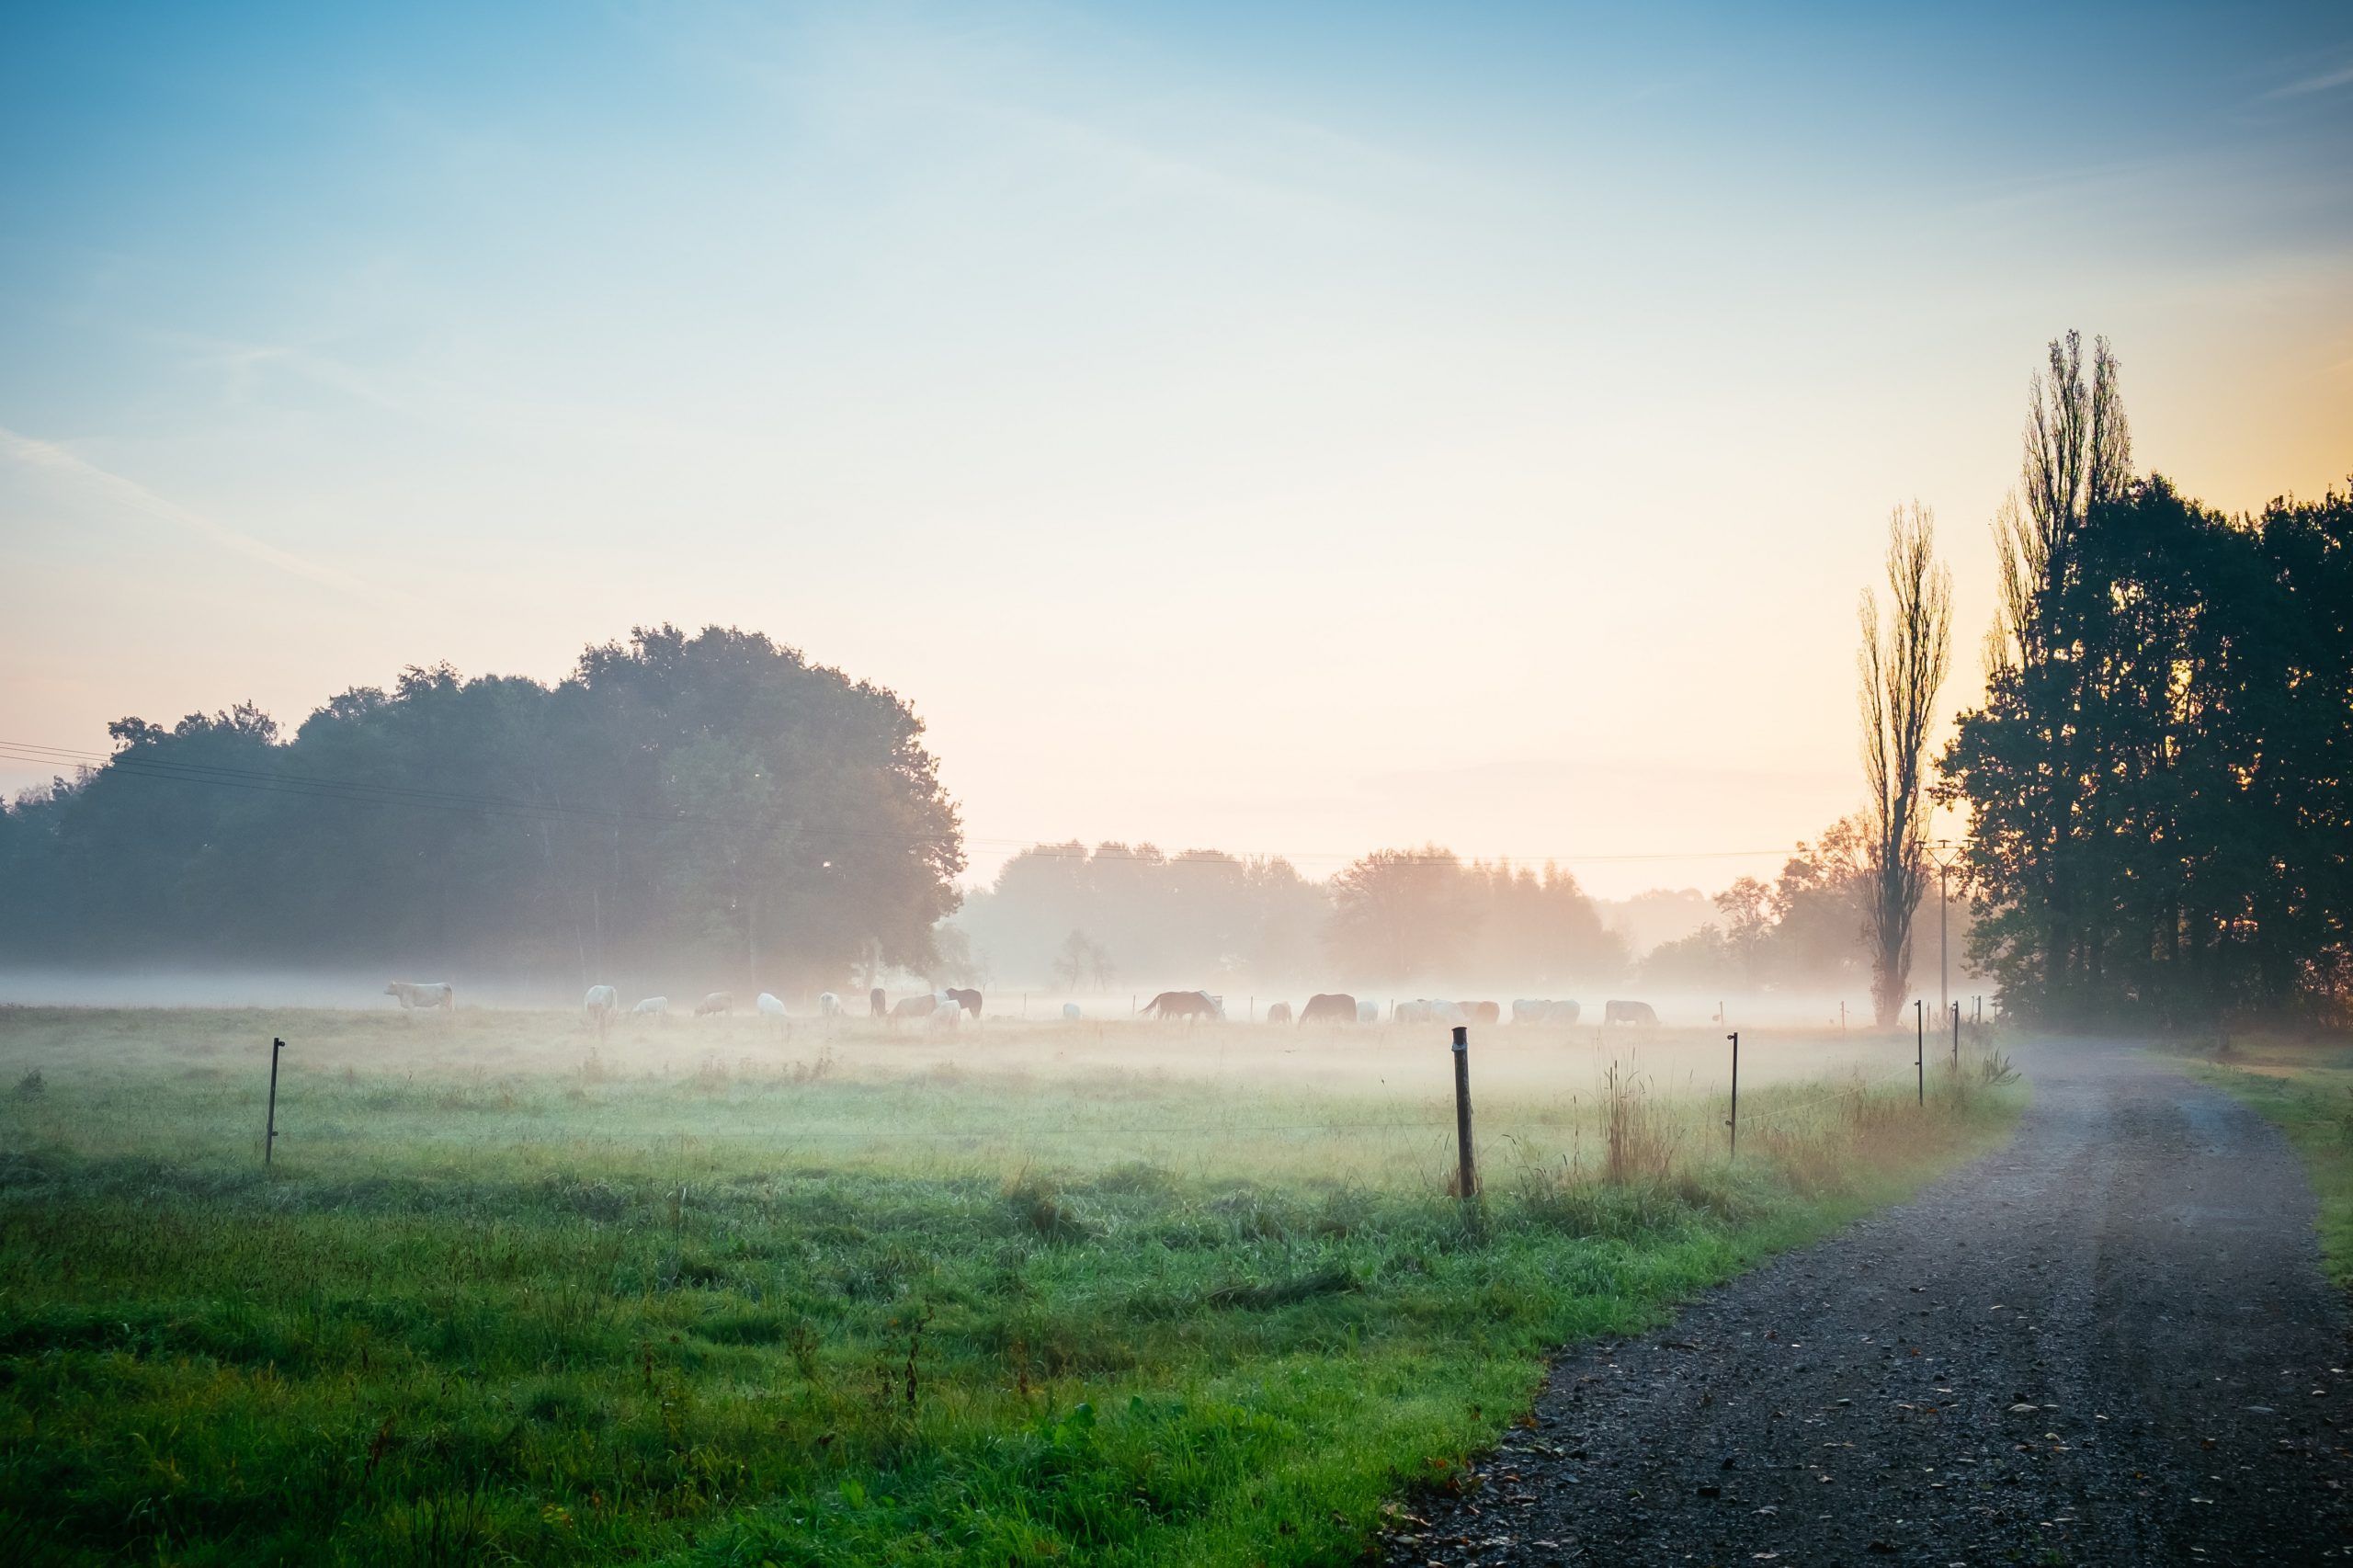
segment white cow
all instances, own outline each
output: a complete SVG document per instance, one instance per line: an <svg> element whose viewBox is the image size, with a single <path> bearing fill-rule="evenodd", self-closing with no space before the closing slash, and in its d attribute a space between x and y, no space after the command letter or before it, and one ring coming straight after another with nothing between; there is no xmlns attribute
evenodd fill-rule
<svg viewBox="0 0 2353 1568"><path fill-rule="evenodd" d="M1379 1022L1380 1011L1380 1005L1376 1002L1369 1000L1359 1000L1357 1005L1358 1010L1358 1019L1360 1024L1370 1024Z"/></svg>
<svg viewBox="0 0 2353 1568"><path fill-rule="evenodd" d="M667 997L658 995L642 999L632 1009L633 1014L658 1017L666 1015L668 1005Z"/></svg>
<svg viewBox="0 0 2353 1568"><path fill-rule="evenodd" d="M785 1006L779 999L768 993L763 992L756 996L755 1005L757 1012L765 1017L784 1017L787 1012Z"/></svg>
<svg viewBox="0 0 2353 1568"><path fill-rule="evenodd" d="M395 997L404 1010L445 1008L454 1015L454 989L449 983L413 983L395 981L387 984L383 994Z"/></svg>
<svg viewBox="0 0 2353 1568"><path fill-rule="evenodd" d="M584 1011L601 1024L619 1009L619 1000L616 989L608 984L597 984L588 988L584 998Z"/></svg>
<svg viewBox="0 0 2353 1568"><path fill-rule="evenodd" d="M1515 1025L1540 1023L1548 1019L1552 1005L1550 1001L1537 999L1515 999L1511 1004L1511 1016Z"/></svg>
<svg viewBox="0 0 2353 1568"><path fill-rule="evenodd" d="M936 1005L929 1017L928 1026L931 1030L938 1032L952 1032L957 1029L964 1010L961 1004L951 1001L944 1001Z"/></svg>
<svg viewBox="0 0 2353 1568"><path fill-rule="evenodd" d="M1067 1021L1078 1021L1082 1017L1082 1010L1076 1003L1063 1003L1061 1009L1061 1017Z"/></svg>
<svg viewBox="0 0 2353 1568"><path fill-rule="evenodd" d="M843 1003L837 994L829 991L819 994L817 1000L818 1013L824 1017L835 1017L842 1016L844 1012Z"/></svg>

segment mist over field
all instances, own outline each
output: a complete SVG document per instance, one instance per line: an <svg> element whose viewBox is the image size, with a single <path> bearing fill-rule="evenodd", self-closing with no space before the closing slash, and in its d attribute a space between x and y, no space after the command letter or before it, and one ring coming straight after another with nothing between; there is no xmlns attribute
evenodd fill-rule
<svg viewBox="0 0 2353 1568"><path fill-rule="evenodd" d="M2353 7L2334 4L1714 7L712 4L295 6L0 6L0 1568L1562 1568L1562 1564L2353 1562Z"/></svg>

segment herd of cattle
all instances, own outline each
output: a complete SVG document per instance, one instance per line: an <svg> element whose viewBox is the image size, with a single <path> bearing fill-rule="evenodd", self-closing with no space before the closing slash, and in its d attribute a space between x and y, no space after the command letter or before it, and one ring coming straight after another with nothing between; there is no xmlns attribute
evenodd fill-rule
<svg viewBox="0 0 2353 1568"><path fill-rule="evenodd" d="M912 1023L946 1032L982 1017L983 998L978 989L956 988L921 993L890 1003L882 987L869 991L869 1017L892 1024ZM1288 1003L1272 1003L1266 1013L1268 1024L1373 1024L1381 1021L1381 1004L1345 994L1317 994L1294 1013ZM1443 1026L1497 1025L1503 1018L1502 1006L1495 1002L1420 998L1391 1004L1392 1023ZM1224 1021L1224 997L1197 990L1162 992L1140 1010L1140 1016L1160 1021ZM447 983L394 982L384 987L404 1010L455 1009L454 988ZM1515 999L1509 1006L1514 1025L1575 1024L1582 1011L1575 1000ZM622 1011L619 992L608 983L587 989L583 1009L600 1031ZM1649 1003L1612 999L1604 1004L1604 1024L1655 1025L1659 1020ZM694 1017L724 1017L737 1010L733 993L712 991L692 1006ZM664 1017L672 1010L667 996L644 997L627 1010L633 1016ZM783 1001L764 991L753 1000L754 1012L780 1019L789 1016ZM847 1012L839 994L824 991L815 1000L819 1018L837 1018ZM1077 1004L1065 1003L1060 1011L1066 1021L1084 1017Z"/></svg>

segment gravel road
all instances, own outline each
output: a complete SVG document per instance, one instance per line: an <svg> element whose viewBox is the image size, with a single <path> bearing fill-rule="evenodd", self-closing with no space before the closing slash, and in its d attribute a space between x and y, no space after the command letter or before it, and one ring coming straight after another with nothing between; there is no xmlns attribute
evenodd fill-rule
<svg viewBox="0 0 2353 1568"><path fill-rule="evenodd" d="M2268 1123L2230 1099L2127 1051L2052 1048L2028 1059L2035 1095L2013 1144L1942 1180L1917 1199L1704 1295L1659 1334L1564 1354L1535 1405L1533 1428L1515 1429L1462 1497L1432 1501L1386 1543L1392 1565L1593 1563L2240 1564L2353 1562L2353 1409L2346 1305L2319 1274L2313 1197L2291 1153Z"/></svg>

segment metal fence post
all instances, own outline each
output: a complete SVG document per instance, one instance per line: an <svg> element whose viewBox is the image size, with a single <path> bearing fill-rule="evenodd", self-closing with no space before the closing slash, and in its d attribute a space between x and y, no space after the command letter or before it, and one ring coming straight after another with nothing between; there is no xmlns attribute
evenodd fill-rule
<svg viewBox="0 0 2353 1568"><path fill-rule="evenodd" d="M1472 1108L1470 1096L1466 1026L1455 1026L1452 1029L1451 1050L1453 1057L1459 1156L1458 1175L1461 1199L1471 1202L1478 1191L1472 1140Z"/></svg>
<svg viewBox="0 0 2353 1568"><path fill-rule="evenodd" d="M1918 1076L1918 1104L1925 1108L1925 1015L1924 999L1915 999L1915 1067Z"/></svg>

